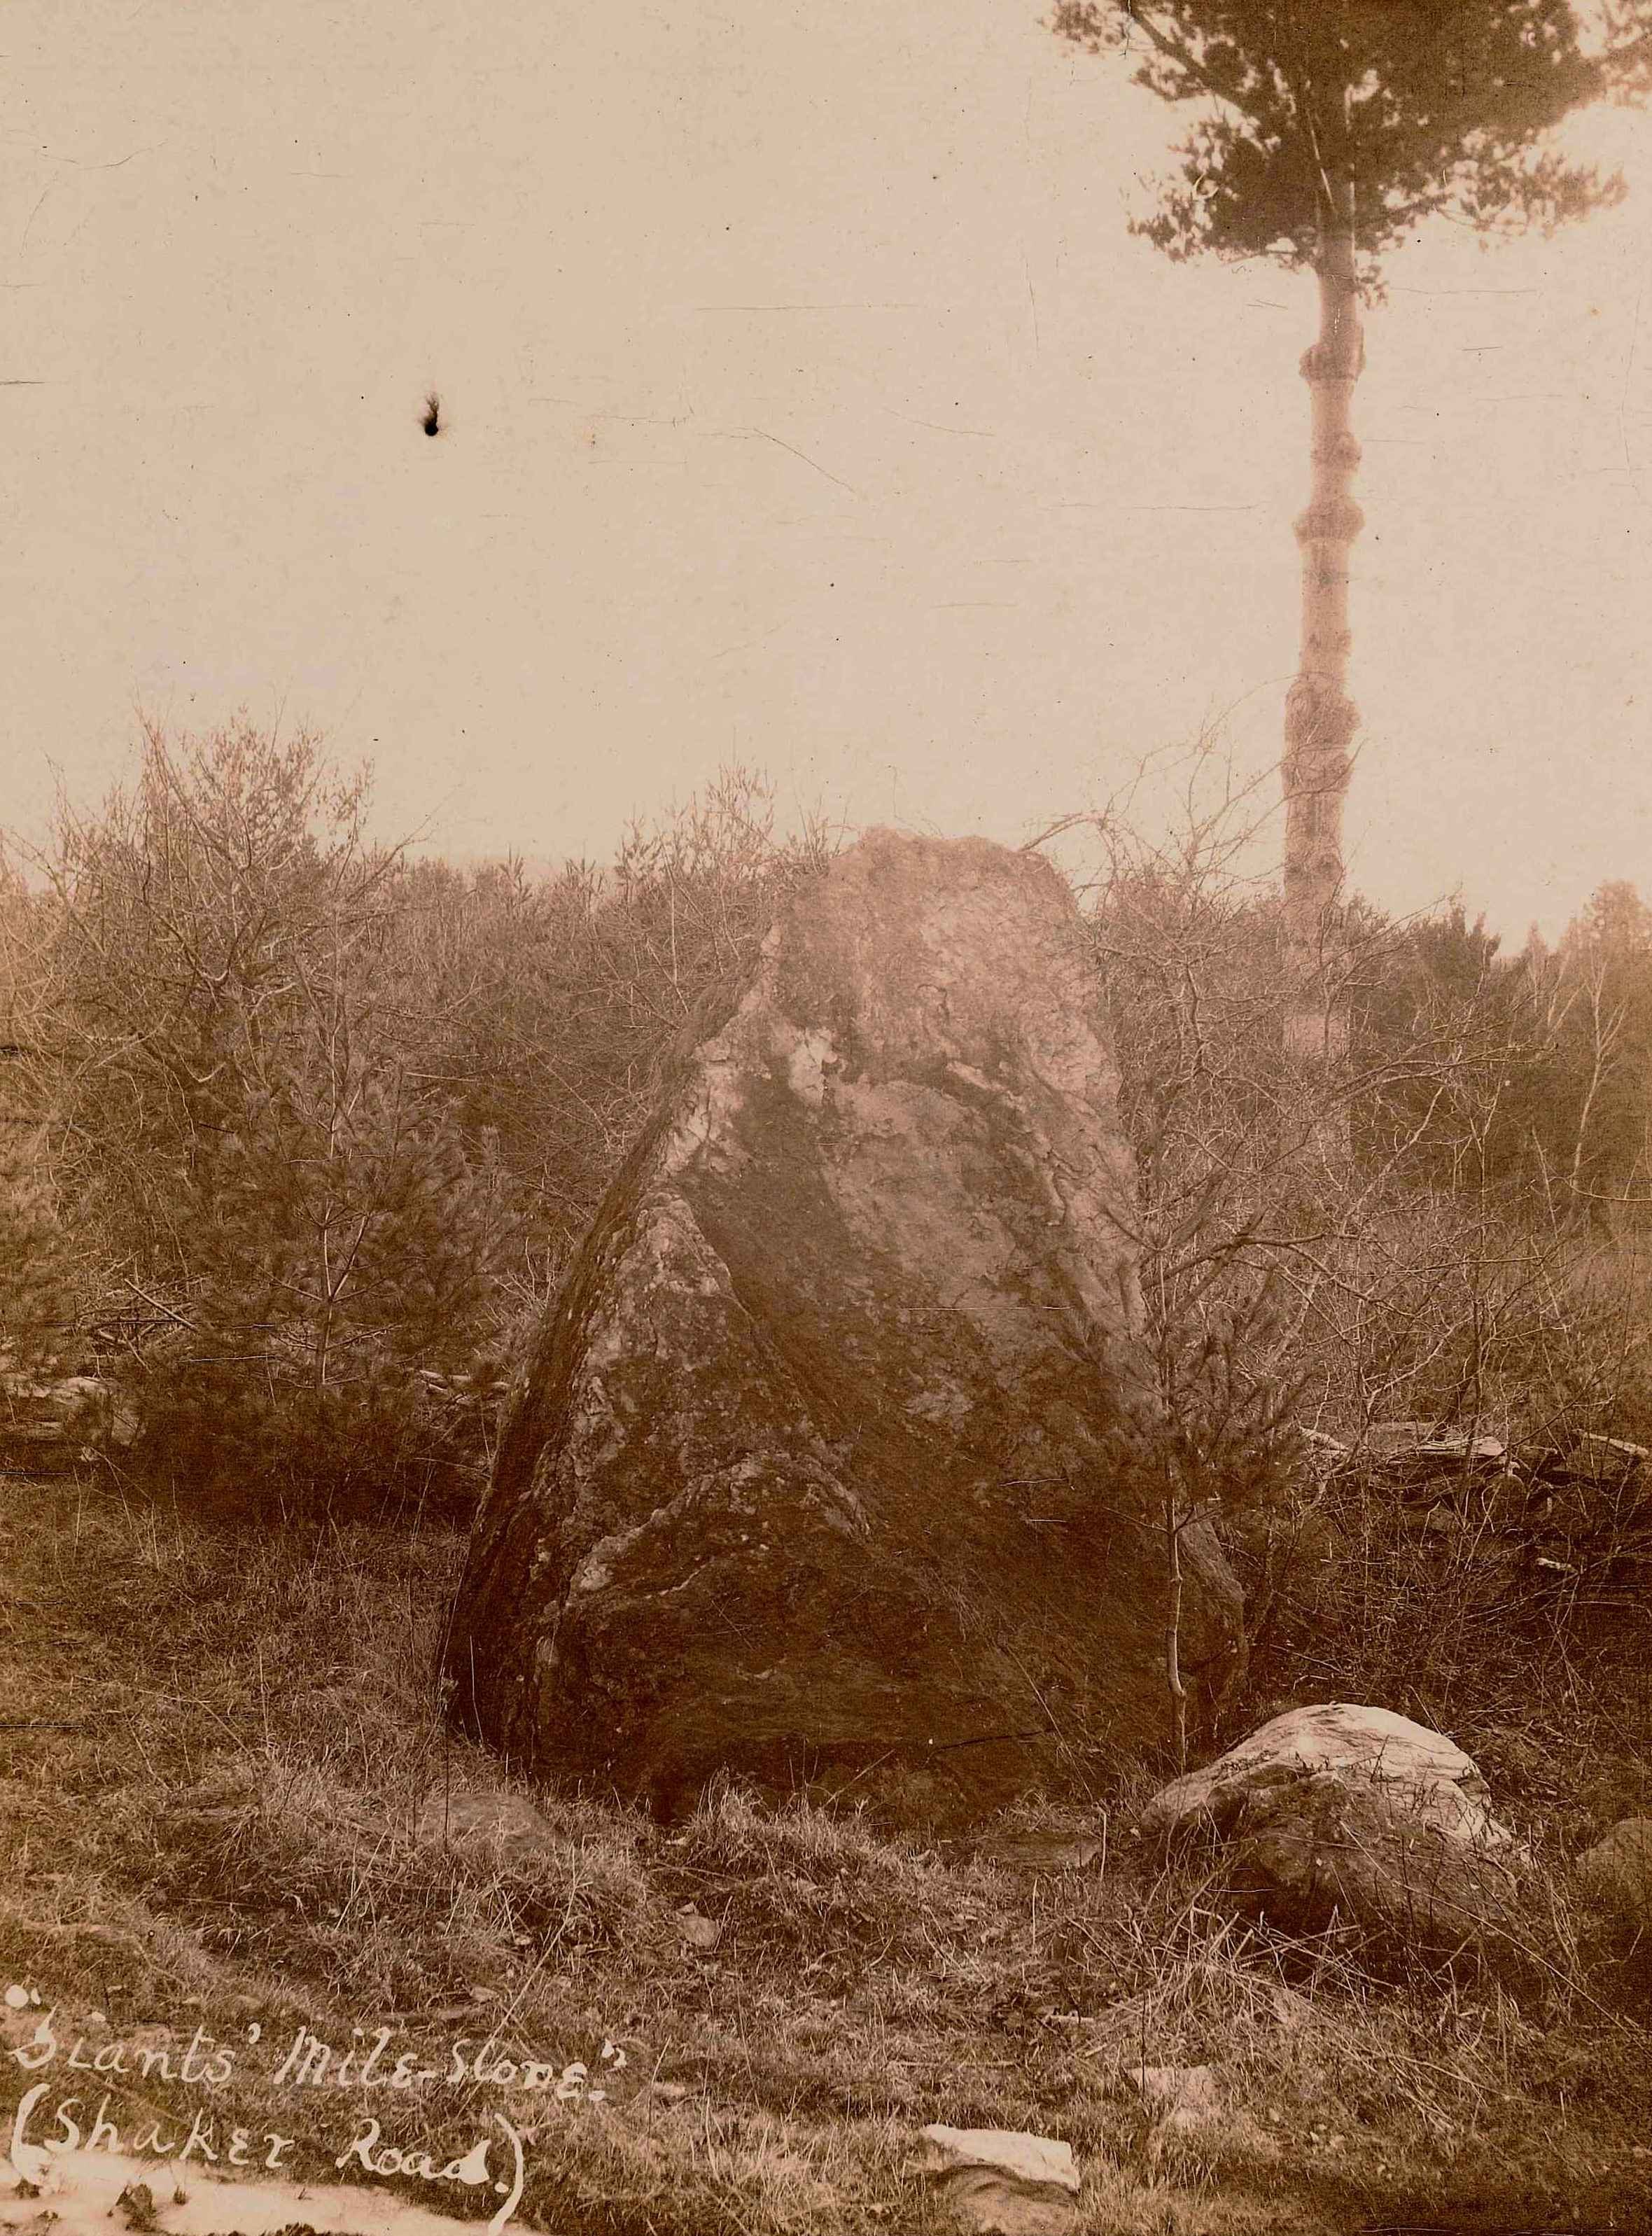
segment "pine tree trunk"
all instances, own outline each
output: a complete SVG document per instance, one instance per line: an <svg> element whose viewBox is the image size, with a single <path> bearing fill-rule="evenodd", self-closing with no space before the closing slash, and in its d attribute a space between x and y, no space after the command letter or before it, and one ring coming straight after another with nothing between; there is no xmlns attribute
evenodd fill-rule
<svg viewBox="0 0 1652 2236"><path fill-rule="evenodd" d="M1348 621L1349 554L1364 518L1351 493L1361 453L1351 429L1351 401L1364 356L1350 199L1335 229L1326 231L1315 264L1320 305L1320 338L1300 361L1312 398L1312 481L1308 507L1294 524L1302 555L1300 665L1287 700L1282 773L1286 806L1284 885L1286 961L1285 1041L1287 1060L1321 1079L1345 1055L1347 1028L1339 986L1343 871L1342 817L1358 714L1346 690L1352 638Z"/></svg>

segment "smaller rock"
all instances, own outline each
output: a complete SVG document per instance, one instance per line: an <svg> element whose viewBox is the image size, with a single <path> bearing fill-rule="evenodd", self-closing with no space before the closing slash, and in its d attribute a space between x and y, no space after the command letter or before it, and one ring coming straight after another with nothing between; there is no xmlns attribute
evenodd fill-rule
<svg viewBox="0 0 1652 2236"><path fill-rule="evenodd" d="M1626 1924L1642 1928L1652 1927L1652 1817L1641 1816L1622 1820L1576 1860L1574 1871L1582 1888L1596 1906L1617 1917Z"/></svg>
<svg viewBox="0 0 1652 2236"><path fill-rule="evenodd" d="M554 1845L556 1834L539 1811L523 1795L509 1791L491 1792L436 1788L427 1795L420 1809L414 1834L420 1842L455 1848L490 1847L509 1859L523 1860L545 1852Z"/></svg>
<svg viewBox="0 0 1652 2236"><path fill-rule="evenodd" d="M115 2210L122 2215L126 2227L135 2232L153 2231L157 2227L156 2204L153 2192L146 2183L133 2183L121 2192L115 2201Z"/></svg>
<svg viewBox="0 0 1652 2236"><path fill-rule="evenodd" d="M1174 1780L1153 1797L1141 1819L1143 1832L1177 1832L1200 1826L1226 1832L1255 1797L1320 1772L1367 1784L1390 1796L1417 1825L1431 1827L1451 1840L1474 1839L1492 1846L1507 1844L1510 1835L1491 1817L1489 1791L1473 1759L1443 1735L1385 1709L1337 1702L1296 1708L1275 1717L1213 1763Z"/></svg>
<svg viewBox="0 0 1652 2236"><path fill-rule="evenodd" d="M1483 1468L1504 1463L1508 1450L1501 1439L1488 1436L1471 1437L1466 1430L1442 1430L1421 1421L1400 1420L1371 1424L1364 1440L1370 1462L1379 1467L1411 1469L1420 1475L1443 1472L1448 1469Z"/></svg>
<svg viewBox="0 0 1652 2236"><path fill-rule="evenodd" d="M723 1929L720 1922L705 1917L689 1904L676 1914L675 1923L680 1937L691 1950L708 1954L715 1950L721 1940Z"/></svg>
<svg viewBox="0 0 1652 2236"><path fill-rule="evenodd" d="M1380 1708L1337 1704L1293 1711L1276 1718L1214 1764L1175 1780L1153 1799L1142 1819L1144 1831L1214 1835L1227 1848L1222 1897L1241 1915L1263 1917L1284 1932L1313 1935L1332 1932L1367 1945L1386 1963L1422 1954L1451 1962L1463 1954L1517 1970L1530 1934L1519 1902L1522 1853L1490 1813L1490 1793L1473 1760L1442 1735Z"/></svg>
<svg viewBox="0 0 1652 2236"><path fill-rule="evenodd" d="M983 2236L1064 2236L1076 2224L1080 2178L1069 2144L1020 2132L990 2129L963 2130L933 2123L921 2131L927 2154L924 2169L942 2198L963 2224Z"/></svg>
<svg viewBox="0 0 1652 2236"><path fill-rule="evenodd" d="M1574 1467L1581 1466L1596 1476L1631 1475L1652 1455L1647 1448L1635 1443L1595 1432L1585 1432L1578 1437L1570 1455Z"/></svg>
<svg viewBox="0 0 1652 2236"><path fill-rule="evenodd" d="M1296 2032L1303 2029L1313 2016L1313 2005L1307 1997L1281 1982L1274 1982L1268 1986L1267 1998L1275 2022L1283 2031Z"/></svg>
<svg viewBox="0 0 1652 2236"><path fill-rule="evenodd" d="M976 1859L996 1868L1021 1872L1053 1875L1087 1869L1104 1862L1107 1845L1102 1838L1051 1831L1019 1835L1007 1834L991 1837L974 1844L971 1851Z"/></svg>
<svg viewBox="0 0 1652 2236"><path fill-rule="evenodd" d="M1348 1448L1345 1442L1326 1432L1304 1425L1299 1425L1299 1436L1310 1455L1332 1462L1346 1458Z"/></svg>
<svg viewBox="0 0 1652 2236"><path fill-rule="evenodd" d="M70 1376L48 1385L36 1385L36 1391L50 1414L66 1422L86 1411L107 1406L113 1401L109 1385L99 1377L82 1374Z"/></svg>
<svg viewBox="0 0 1652 2236"><path fill-rule="evenodd" d="M48 1383L32 1382L0 1371L0 1457L10 1457L31 1474L48 1476L70 1472L110 1450L124 1449L135 1440L139 1424L135 1413L120 1403L114 1386L98 1377L80 1374Z"/></svg>
<svg viewBox="0 0 1652 2236"><path fill-rule="evenodd" d="M1217 2068L1207 2063L1195 2066L1141 2066L1129 2075L1144 2101L1155 2111L1163 2127L1186 2132L1209 2125L1220 2119L1223 2107Z"/></svg>

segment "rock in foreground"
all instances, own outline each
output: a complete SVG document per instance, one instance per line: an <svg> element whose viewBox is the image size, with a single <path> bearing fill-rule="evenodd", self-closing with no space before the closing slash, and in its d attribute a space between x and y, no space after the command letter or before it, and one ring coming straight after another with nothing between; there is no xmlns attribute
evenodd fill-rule
<svg viewBox="0 0 1652 2236"><path fill-rule="evenodd" d="M957 2221L983 2236L1063 2236L1076 2224L1080 2179L1070 2145L1024 2133L1002 2130L960 2130L936 2123L921 2131L927 2154L925 2170Z"/></svg>
<svg viewBox="0 0 1652 2236"><path fill-rule="evenodd" d="M38 1383L0 1369L0 1463L40 1477L69 1474L108 1452L129 1447L137 1435L137 1420L109 1384L96 1377L79 1373L52 1383Z"/></svg>
<svg viewBox="0 0 1652 2236"><path fill-rule="evenodd" d="M1128 2075L1144 2102L1151 2107L1162 2124L1172 2130L1191 2132L1216 2124L1222 2114L1222 2091L1216 2067L1206 2063L1194 2066L1140 2066Z"/></svg>
<svg viewBox="0 0 1652 2236"><path fill-rule="evenodd" d="M1392 1956L1448 1957L1465 1950L1496 1965L1519 1962L1530 1937L1519 1904L1518 1857L1508 1832L1490 1815L1490 1795L1472 1759L1440 1734L1386 1711L1348 1703L1293 1710L1269 1723L1217 1761L1173 1782L1153 1799L1141 1821L1147 1832L1213 1835L1227 1845L1226 1891L1234 1906L1296 1935L1333 1931Z"/></svg>
<svg viewBox="0 0 1652 2236"><path fill-rule="evenodd" d="M503 1437L449 1639L446 1664L463 1720L526 1768L632 1794L673 1815L725 1766L777 1792L848 1790L918 1817L967 1822L1035 1783L1063 1790L1075 1739L1132 1746L1165 1733L1162 1550L1150 1492L1129 1457L1128 1423L1143 1417L1131 1168L1077 915L1062 880L1041 860L988 845L872 834L790 905L728 1023L683 1060L646 1134L609 1195L538 1342ZM1240 1594L1213 1539L1199 1528L1185 1536L1182 1659L1208 1693L1237 1674Z"/></svg>
<svg viewBox="0 0 1652 2236"><path fill-rule="evenodd" d="M1652 1818L1642 1816L1621 1820L1576 1860L1577 1879L1592 1903L1624 1926L1645 1935L1652 1926Z"/></svg>
<svg viewBox="0 0 1652 2236"><path fill-rule="evenodd" d="M1199 1822L1224 1832L1258 1794L1292 1785L1308 1773L1330 1772L1347 1782L1363 1779L1401 1804L1408 1816L1454 1838L1480 1838L1499 1845L1510 1837L1491 1817L1489 1790L1472 1759L1444 1735L1388 1710L1347 1702L1299 1707L1273 1719L1214 1761L1171 1782L1154 1797L1141 1818L1143 1831L1181 1831Z"/></svg>

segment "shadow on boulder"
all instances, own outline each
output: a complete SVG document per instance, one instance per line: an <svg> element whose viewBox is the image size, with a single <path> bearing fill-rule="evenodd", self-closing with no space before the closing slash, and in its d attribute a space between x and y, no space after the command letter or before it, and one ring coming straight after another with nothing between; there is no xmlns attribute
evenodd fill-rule
<svg viewBox="0 0 1652 2236"><path fill-rule="evenodd" d="M772 1792L850 1793L909 1822L970 1823L1031 1787L1083 1794L1089 1751L1136 1751L1165 1735L1163 1543L1141 1442L1153 1405L1141 1348L1133 1170L1081 919L1063 881L1041 859L978 841L943 842L873 832L789 904L727 1023L682 1056L641 1143L606 1200L537 1344L503 1438L445 1653L457 1714L523 1768L685 1812L713 1773L729 1769ZM1241 1592L1214 1537L1201 1523L1183 1535L1182 1656L1199 1707L1222 1697L1241 1670Z"/></svg>

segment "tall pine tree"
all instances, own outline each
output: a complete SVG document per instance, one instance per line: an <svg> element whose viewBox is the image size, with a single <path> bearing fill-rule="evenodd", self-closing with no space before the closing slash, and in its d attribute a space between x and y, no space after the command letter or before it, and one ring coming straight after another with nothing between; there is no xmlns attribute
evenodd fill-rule
<svg viewBox="0 0 1652 2236"><path fill-rule="evenodd" d="M1059 0L1050 23L1058 35L1093 51L1127 52L1142 86L1198 112L1155 211L1132 227L1171 257L1267 255L1315 274L1320 302L1319 335L1300 362L1312 397L1312 475L1308 506L1294 525L1303 556L1300 668L1287 700L1283 754L1287 1050L1316 1067L1339 1058L1347 1037L1339 965L1343 899L1342 816L1359 716L1349 694L1349 550L1364 522L1353 492L1360 456L1350 411L1364 356L1361 311L1385 253L1432 216L1446 215L1486 236L1553 227L1618 198L1622 182L1569 162L1548 143L1556 126L1582 106L1645 91L1652 49L1652 0L1610 0L1588 10L1563 0Z"/></svg>

